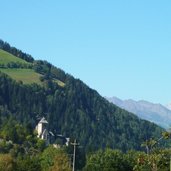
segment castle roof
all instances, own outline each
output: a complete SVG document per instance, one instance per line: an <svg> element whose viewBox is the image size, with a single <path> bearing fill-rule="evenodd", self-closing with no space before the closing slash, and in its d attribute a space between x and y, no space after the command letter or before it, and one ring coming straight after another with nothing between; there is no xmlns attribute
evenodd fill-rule
<svg viewBox="0 0 171 171"><path fill-rule="evenodd" d="M44 123L48 124L47 120L43 117L39 122L40 123Z"/></svg>

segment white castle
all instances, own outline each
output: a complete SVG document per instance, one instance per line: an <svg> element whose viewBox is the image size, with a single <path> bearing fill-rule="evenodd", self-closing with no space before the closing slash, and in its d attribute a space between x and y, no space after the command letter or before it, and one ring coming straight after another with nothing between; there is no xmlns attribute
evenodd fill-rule
<svg viewBox="0 0 171 171"><path fill-rule="evenodd" d="M51 135L54 136L53 133L49 132L47 127L48 125L48 124L47 120L43 117L39 122L37 126L36 125L36 130L38 134L37 137L43 140L45 140L47 146L50 142L50 137Z"/></svg>
<svg viewBox="0 0 171 171"><path fill-rule="evenodd" d="M52 132L48 130L48 121L43 117L39 122L36 127L37 135L37 137L45 141L46 145L47 145L51 144L56 145L58 144L53 144L54 142L54 139L55 137L60 139L64 141L65 145L68 146L69 144L70 138L65 138L65 137L61 135L57 135L55 136Z"/></svg>

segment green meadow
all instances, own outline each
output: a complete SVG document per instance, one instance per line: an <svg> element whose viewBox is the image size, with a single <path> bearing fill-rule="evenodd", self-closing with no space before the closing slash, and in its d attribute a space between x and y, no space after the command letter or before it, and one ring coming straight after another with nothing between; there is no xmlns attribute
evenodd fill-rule
<svg viewBox="0 0 171 171"><path fill-rule="evenodd" d="M5 65L11 62L17 63L28 64L30 64L28 62L13 55L1 49L0 50L0 64L4 64Z"/></svg>
<svg viewBox="0 0 171 171"><path fill-rule="evenodd" d="M10 68L6 69L0 68L0 71L6 74L17 81L21 81L25 84L29 84L36 83L40 85L42 85L42 81L41 83L40 78L41 74L37 73L32 69L8 69Z"/></svg>
<svg viewBox="0 0 171 171"><path fill-rule="evenodd" d="M43 84L40 80L40 78L42 75L36 72L32 69L24 68L9 68L8 69L7 64L12 63L16 63L32 65L32 64L26 61L11 54L1 49L0 50L0 65L3 65L7 67L3 68L5 67L0 67L0 71L6 74L12 78L13 79L17 81L21 81L25 84L29 84L36 83L40 85L44 85ZM60 81L61 80L54 79L53 81L57 83L59 86L64 87L65 85L66 84Z"/></svg>

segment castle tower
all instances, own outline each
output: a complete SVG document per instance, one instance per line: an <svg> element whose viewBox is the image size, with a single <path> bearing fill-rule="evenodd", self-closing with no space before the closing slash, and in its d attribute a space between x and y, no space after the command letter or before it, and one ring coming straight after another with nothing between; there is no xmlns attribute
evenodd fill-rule
<svg viewBox="0 0 171 171"><path fill-rule="evenodd" d="M42 139L46 141L47 145L49 143L49 139L48 135L49 135L47 128L48 123L46 119L43 117L39 122L37 126L36 127L37 133L38 133L37 137Z"/></svg>

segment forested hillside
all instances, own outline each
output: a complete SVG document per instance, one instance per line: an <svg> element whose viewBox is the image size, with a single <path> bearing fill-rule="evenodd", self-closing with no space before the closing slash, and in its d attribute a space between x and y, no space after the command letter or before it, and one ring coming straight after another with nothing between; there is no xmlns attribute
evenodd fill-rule
<svg viewBox="0 0 171 171"><path fill-rule="evenodd" d="M131 149L141 149L141 143L147 139L160 136L162 129L154 124L144 120L139 119L138 117L110 103L102 97L96 91L91 89L80 80L75 78L45 61L36 61L29 55L17 49L12 47L7 43L0 41L0 48L19 58L28 62L30 64L25 66L21 64L9 66L8 64L1 65L0 74L0 122L3 123L6 118L12 117L25 125L29 125L34 129L39 117L41 116L45 116L50 124L49 125L49 129L56 134L61 134L67 137L76 138L85 150L90 151L108 147L120 149L124 151ZM13 70L19 69L21 70L30 69L34 74L38 74L39 83L35 81L26 82L16 74L17 78L4 71L8 69ZM6 58L2 54L0 58Z"/></svg>

